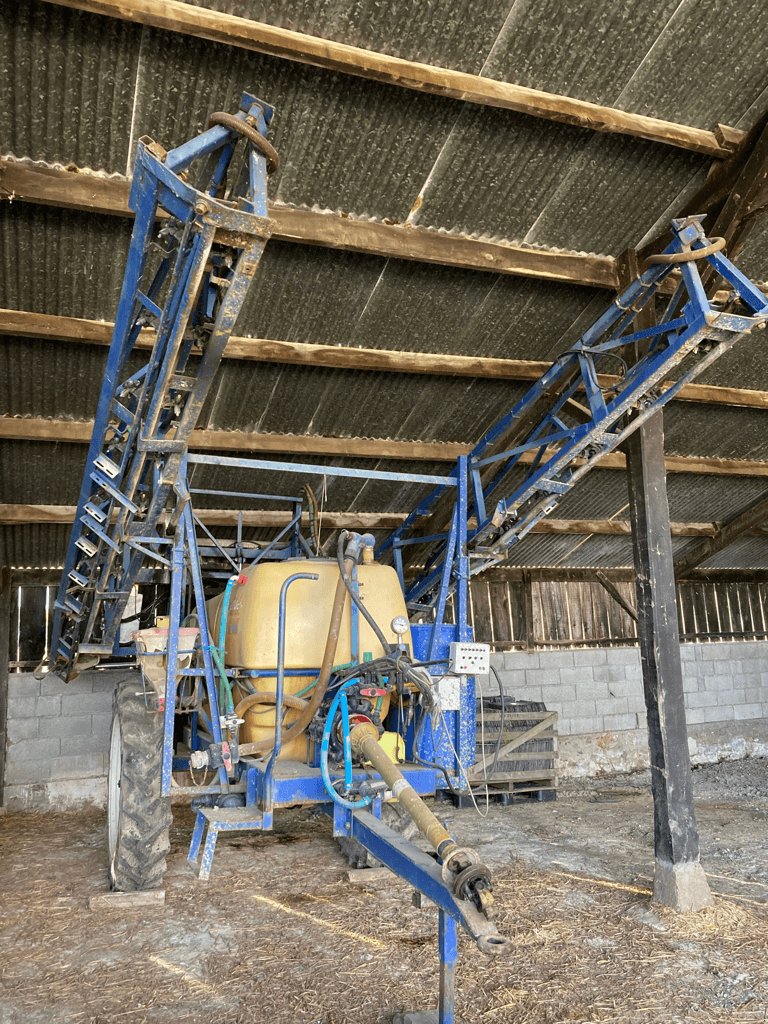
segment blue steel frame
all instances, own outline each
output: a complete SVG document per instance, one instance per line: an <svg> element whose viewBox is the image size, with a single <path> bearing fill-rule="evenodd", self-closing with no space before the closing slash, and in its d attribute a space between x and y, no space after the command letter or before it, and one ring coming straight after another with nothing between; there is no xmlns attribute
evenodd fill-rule
<svg viewBox="0 0 768 1024"><path fill-rule="evenodd" d="M160 518L180 472L187 444L269 235L266 198L267 160L252 143L249 150L246 190L231 203L218 199L240 132L217 125L190 142L167 153L146 137L139 142L129 203L136 214L126 270L76 516L55 609L51 654L69 675L82 655L109 655L118 645L122 614L150 547L158 542ZM274 110L245 92L237 119L265 134ZM146 325L156 333L148 364L127 378L127 361ZM205 160L197 189L182 179L196 160ZM203 351L196 370L186 364L195 344Z"/></svg>

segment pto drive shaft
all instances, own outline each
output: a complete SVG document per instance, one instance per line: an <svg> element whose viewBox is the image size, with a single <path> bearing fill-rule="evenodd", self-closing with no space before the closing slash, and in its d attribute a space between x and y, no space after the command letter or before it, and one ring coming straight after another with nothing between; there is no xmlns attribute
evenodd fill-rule
<svg viewBox="0 0 768 1024"><path fill-rule="evenodd" d="M353 727L350 736L352 751L360 755L374 767L441 858L444 882L451 886L455 896L473 902L478 909L488 917L493 902L490 872L480 861L478 854L472 849L458 846L447 831L408 782L378 742L378 730L370 723L361 723Z"/></svg>

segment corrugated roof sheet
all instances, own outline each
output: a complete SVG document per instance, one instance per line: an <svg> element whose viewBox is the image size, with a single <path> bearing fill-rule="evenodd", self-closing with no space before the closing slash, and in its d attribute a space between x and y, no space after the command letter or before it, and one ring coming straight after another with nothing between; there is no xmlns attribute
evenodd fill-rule
<svg viewBox="0 0 768 1024"><path fill-rule="evenodd" d="M269 182L272 201L378 219L410 223L537 246L616 254L639 241L705 178L709 160L679 149L442 98L33 0L0 9L0 59L8 75L0 80L0 150L24 158L125 175L139 136L147 133L170 148L203 130L213 109L233 110L244 87L277 107L271 138L282 155L281 169ZM287 0L279 5L213 0L204 6L362 47L711 129L719 122L750 128L768 105L764 63L768 25L745 0L654 0L638 5L578 0L492 0L480 6L461 0L429 4ZM308 343L543 360L559 355L602 312L608 293L587 288L271 242L235 333ZM527 387L513 382L306 368L226 361L200 418L203 426L300 434L473 442ZM17 202L0 204L0 306L55 315L114 319L130 232L129 221ZM0 346L0 414L89 420L93 416L106 349L70 343L6 338ZM666 414L667 453L768 461L764 410L673 403ZM3 442L0 502L74 504L79 487L86 445ZM763 479L669 474L668 489L672 520L728 520L764 494ZM628 537L577 538L534 534L514 549L520 564L621 565L631 562ZM557 515L570 518L627 518L625 474L598 469L558 507ZM409 511L425 488L327 478L326 508ZM52 564L63 556L67 527L29 526L4 529L0 562ZM713 384L764 389L768 380L766 347L761 331L725 357L702 378ZM768 279L768 227L759 222L746 245L740 264L754 279ZM282 471L249 478L248 489L294 493L303 481ZM724 558L762 566L761 538L746 538ZM449 466L359 459L360 470L388 467L439 474ZM193 474L208 485L239 487L239 474L205 468Z"/></svg>

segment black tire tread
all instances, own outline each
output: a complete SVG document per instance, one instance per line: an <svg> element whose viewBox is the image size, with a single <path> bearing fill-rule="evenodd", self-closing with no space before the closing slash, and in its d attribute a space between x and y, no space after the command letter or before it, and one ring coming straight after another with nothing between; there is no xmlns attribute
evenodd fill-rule
<svg viewBox="0 0 768 1024"><path fill-rule="evenodd" d="M161 888L166 870L166 856L170 850L169 831L172 820L170 798L161 795L161 774L163 743L163 715L147 711L143 697L135 695L142 689L139 673L132 673L132 677L117 684L113 704L113 719L117 717L122 733L122 761L120 779L120 802L117 841L110 872L113 889L126 892L143 891Z"/></svg>

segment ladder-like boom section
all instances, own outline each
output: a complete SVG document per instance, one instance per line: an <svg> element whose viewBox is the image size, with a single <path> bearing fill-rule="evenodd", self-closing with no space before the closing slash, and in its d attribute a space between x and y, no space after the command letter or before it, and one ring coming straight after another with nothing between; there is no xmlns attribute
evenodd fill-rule
<svg viewBox="0 0 768 1024"><path fill-rule="evenodd" d="M116 650L123 613L146 557L169 565L170 536L188 498L180 481L188 443L270 233L267 211L267 174L277 166L277 154L264 137L274 112L270 106L245 93L238 114L212 114L210 128L197 138L169 152L145 136L139 143L129 203L136 215L124 281L75 520L57 601L51 649L56 671L66 676ZM139 365L137 343L147 335L154 341L147 362Z"/></svg>
<svg viewBox="0 0 768 1024"><path fill-rule="evenodd" d="M698 217L673 221L674 240L664 254L651 258L640 275L574 345L562 355L506 416L482 438L467 458L469 515L462 517L453 487L437 487L378 550L379 556L391 550L412 608L436 608L441 622L447 593L456 586L462 557L468 560L470 577L505 559L509 551L540 519L550 513L590 469L745 334L767 325L767 298L721 252L722 240L707 240ZM716 270L732 297L722 308L707 300L697 264L703 260ZM636 319L643 310L652 326L636 329ZM672 288L669 280L674 271L680 276Z"/></svg>

